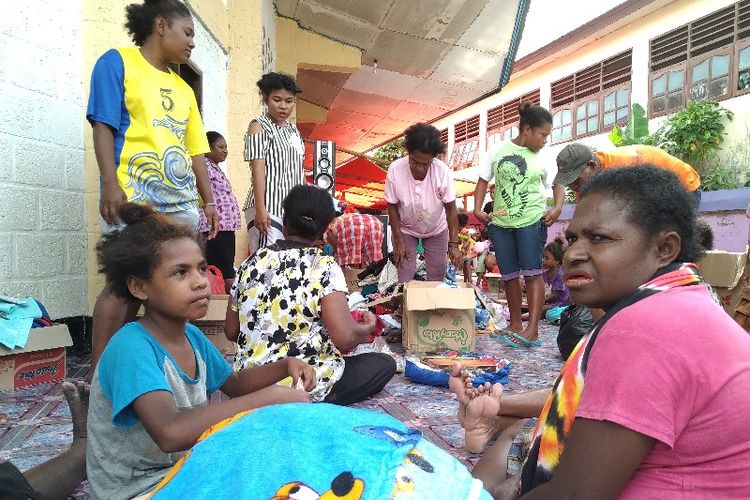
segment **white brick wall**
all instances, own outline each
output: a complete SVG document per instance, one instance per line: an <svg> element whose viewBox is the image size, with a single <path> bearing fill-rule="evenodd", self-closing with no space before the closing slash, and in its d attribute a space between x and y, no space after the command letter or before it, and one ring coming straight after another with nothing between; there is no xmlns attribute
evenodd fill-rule
<svg viewBox="0 0 750 500"><path fill-rule="evenodd" d="M86 313L86 246L84 192L83 120L84 109L81 19L81 2L53 2L46 0L23 0L6 9L0 19L0 165L0 293L35 297L44 303L53 318Z"/></svg>
<svg viewBox="0 0 750 500"><path fill-rule="evenodd" d="M195 35L195 48L192 53L191 60L202 72L202 87L203 92L202 113L203 122L206 130L215 130L226 137L230 147L242 148L242 143L227 137L227 86L228 56L200 20L194 17Z"/></svg>

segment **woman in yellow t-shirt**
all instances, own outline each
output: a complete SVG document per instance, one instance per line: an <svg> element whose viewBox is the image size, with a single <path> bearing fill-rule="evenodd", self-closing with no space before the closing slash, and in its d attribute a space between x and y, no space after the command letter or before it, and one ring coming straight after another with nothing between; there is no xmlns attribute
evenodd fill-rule
<svg viewBox="0 0 750 500"><path fill-rule="evenodd" d="M211 228L208 238L213 238L218 230L219 218L215 208L204 156L209 149L195 96L191 88L170 68L170 64L186 64L195 45L194 40L195 31L190 12L183 2L176 0L160 0L129 4L126 9L126 28L136 47L109 50L98 59L92 72L87 117L93 128L93 139L101 185L100 208L104 233L123 228L117 214L120 206L127 201L150 205L175 220L198 229L198 201L202 198L204 211ZM96 302L94 310L92 372L110 337L127 322L134 320L140 303L119 298L106 285Z"/></svg>

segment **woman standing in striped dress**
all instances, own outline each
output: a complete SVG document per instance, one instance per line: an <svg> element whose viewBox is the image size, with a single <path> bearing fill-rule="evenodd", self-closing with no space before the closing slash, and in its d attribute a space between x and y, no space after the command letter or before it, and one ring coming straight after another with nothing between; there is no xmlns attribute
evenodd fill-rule
<svg viewBox="0 0 750 500"><path fill-rule="evenodd" d="M244 208L249 235L249 245L251 255L258 249L269 245L282 238L282 202L293 187L304 182L303 168L304 148L301 136L295 125L287 121L293 110L296 103L296 95L300 92L294 79L288 74L271 72L262 76L257 83L267 110L265 114L251 121L245 139L245 160L250 163L252 176L251 185Z"/></svg>

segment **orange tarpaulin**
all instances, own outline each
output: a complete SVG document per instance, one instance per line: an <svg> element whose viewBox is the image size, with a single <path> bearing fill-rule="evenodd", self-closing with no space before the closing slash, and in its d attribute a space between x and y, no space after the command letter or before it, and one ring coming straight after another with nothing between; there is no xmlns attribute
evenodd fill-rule
<svg viewBox="0 0 750 500"><path fill-rule="evenodd" d="M342 198L348 203L360 208L377 209L386 209L387 205L384 198L386 172L376 165L365 158L355 158L336 169L336 195L338 199ZM475 183L461 180L455 180L456 197L474 193ZM312 182L312 173L306 172L310 181Z"/></svg>

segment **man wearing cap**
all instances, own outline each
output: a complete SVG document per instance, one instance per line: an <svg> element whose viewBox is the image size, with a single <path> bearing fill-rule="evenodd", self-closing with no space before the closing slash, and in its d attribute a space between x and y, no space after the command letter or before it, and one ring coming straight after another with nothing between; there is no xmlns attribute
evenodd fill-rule
<svg viewBox="0 0 750 500"><path fill-rule="evenodd" d="M573 143L564 147L557 156L558 173L552 184L567 186L577 194L584 183L600 169L619 168L648 164L673 172L688 191L694 194L696 209L699 205L701 196L700 185L700 176L690 165L656 147L644 145L635 145L620 147L607 152L595 152L589 147L580 143Z"/></svg>

